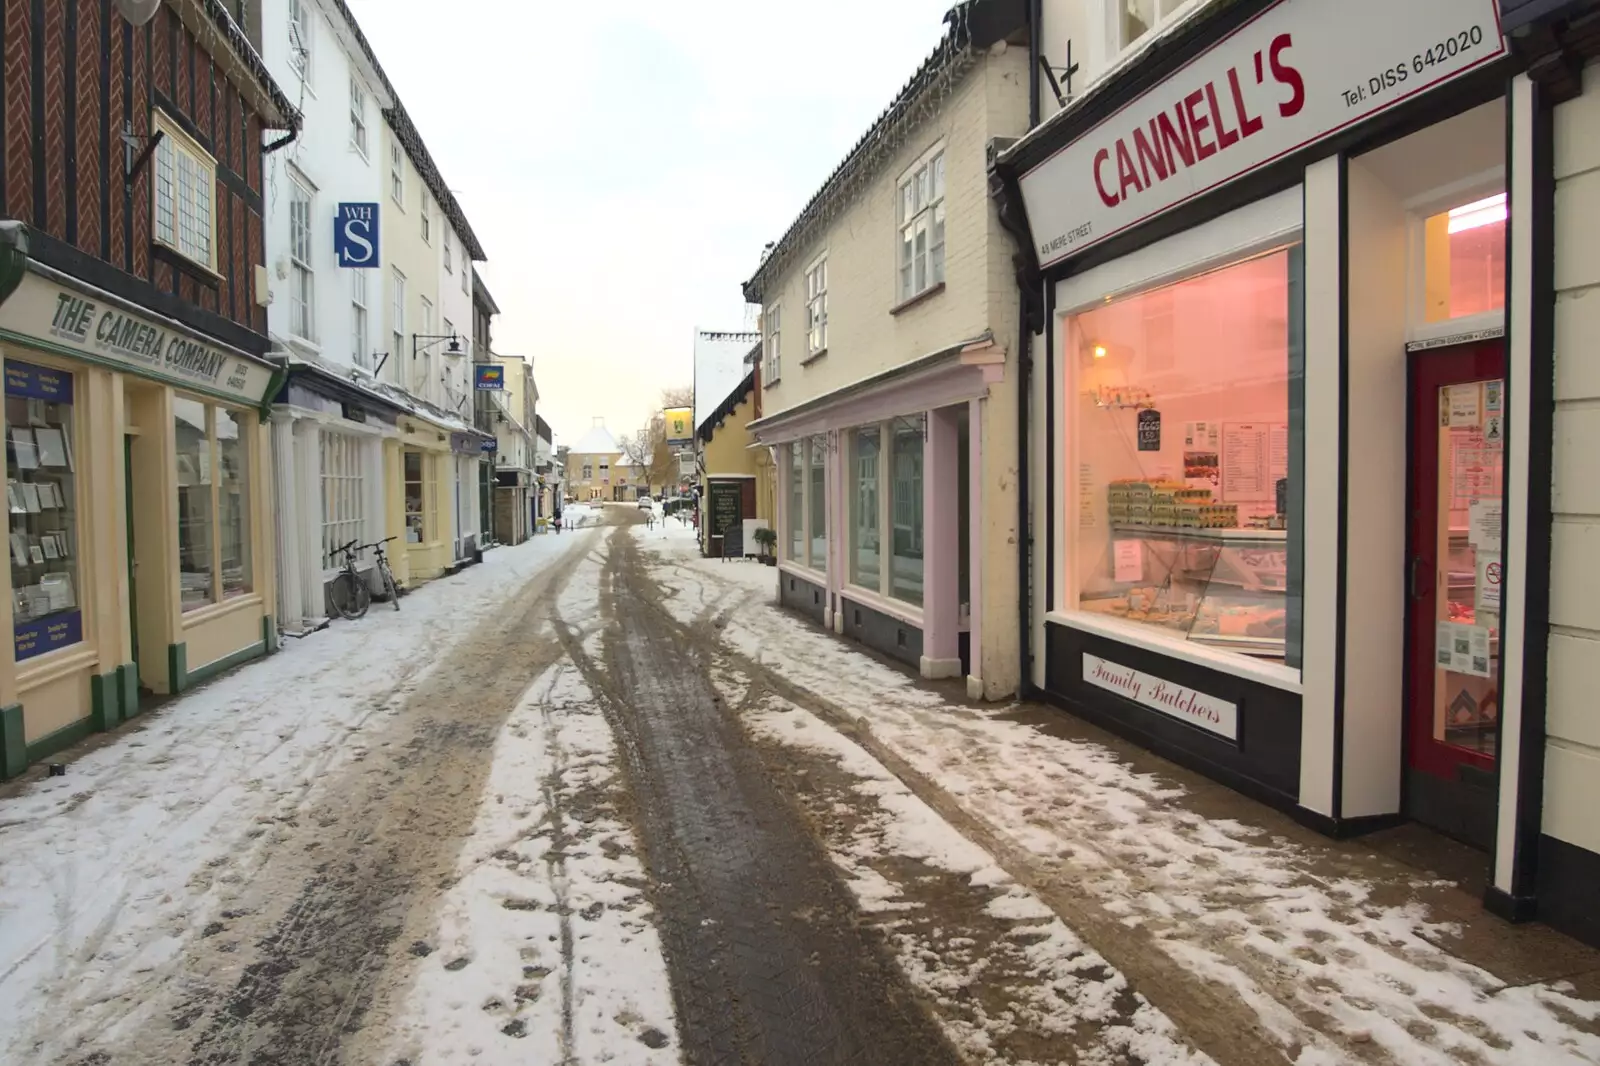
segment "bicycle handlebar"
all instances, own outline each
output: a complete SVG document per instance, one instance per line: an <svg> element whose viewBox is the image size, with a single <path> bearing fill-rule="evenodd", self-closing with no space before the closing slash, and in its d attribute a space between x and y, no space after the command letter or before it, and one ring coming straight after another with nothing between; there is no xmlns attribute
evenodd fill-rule
<svg viewBox="0 0 1600 1066"><path fill-rule="evenodd" d="M335 549L329 553L329 558L335 557L341 554L348 553L352 549L357 547L358 541L354 539L342 546Z"/></svg>

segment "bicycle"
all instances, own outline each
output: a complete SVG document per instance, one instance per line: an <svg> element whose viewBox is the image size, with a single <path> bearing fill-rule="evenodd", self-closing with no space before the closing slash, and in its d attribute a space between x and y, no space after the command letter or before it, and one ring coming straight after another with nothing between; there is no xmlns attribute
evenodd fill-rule
<svg viewBox="0 0 1600 1066"><path fill-rule="evenodd" d="M375 553L375 566L381 577L384 588L394 609L399 611L401 591L394 577L385 552L384 545L399 538L392 536L366 546L373 548Z"/></svg>
<svg viewBox="0 0 1600 1066"><path fill-rule="evenodd" d="M353 540L334 550L329 557L334 558L342 554L344 558L339 574L334 578L329 590L329 599L335 611L346 620L355 620L364 616L370 604L370 591L366 582L356 568L356 555L364 546L358 545L358 540Z"/></svg>

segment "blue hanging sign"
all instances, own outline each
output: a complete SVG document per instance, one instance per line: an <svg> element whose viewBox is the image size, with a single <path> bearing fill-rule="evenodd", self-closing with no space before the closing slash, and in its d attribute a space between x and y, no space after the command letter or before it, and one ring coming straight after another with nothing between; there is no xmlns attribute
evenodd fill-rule
<svg viewBox="0 0 1600 1066"><path fill-rule="evenodd" d="M73 400L73 380L71 374L34 364L7 359L4 364L5 380L5 395L35 399L61 404L71 404Z"/></svg>
<svg viewBox="0 0 1600 1066"><path fill-rule="evenodd" d="M505 379L504 366L496 364L481 364L474 364L474 381L476 389L482 391L500 391L504 389Z"/></svg>
<svg viewBox="0 0 1600 1066"><path fill-rule="evenodd" d="M339 203L335 220L334 247L338 266L346 268L376 268L380 266L379 241L379 203Z"/></svg>
<svg viewBox="0 0 1600 1066"><path fill-rule="evenodd" d="M496 452L498 447L496 438L485 438L480 441L480 448L481 452L486 453Z"/></svg>

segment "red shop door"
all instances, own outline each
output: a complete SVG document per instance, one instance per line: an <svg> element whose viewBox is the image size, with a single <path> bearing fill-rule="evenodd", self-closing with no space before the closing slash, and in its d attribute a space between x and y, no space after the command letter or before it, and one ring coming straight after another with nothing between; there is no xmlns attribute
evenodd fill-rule
<svg viewBox="0 0 1600 1066"><path fill-rule="evenodd" d="M1408 545L1409 594L1406 804L1408 815L1460 840L1487 849L1492 842L1496 806L1495 771L1499 732L1499 646L1502 561L1501 530L1505 393L1503 341L1497 340L1410 355L1410 481Z"/></svg>

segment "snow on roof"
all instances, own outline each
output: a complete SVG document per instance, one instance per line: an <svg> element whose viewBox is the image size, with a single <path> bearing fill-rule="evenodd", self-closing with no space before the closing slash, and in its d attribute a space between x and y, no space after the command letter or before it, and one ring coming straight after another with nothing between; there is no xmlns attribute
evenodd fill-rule
<svg viewBox="0 0 1600 1066"><path fill-rule="evenodd" d="M610 431L603 425L595 425L570 449L571 453L589 455L622 453L622 448Z"/></svg>
<svg viewBox="0 0 1600 1066"><path fill-rule="evenodd" d="M761 338L756 332L723 332L696 330L694 351L694 426L698 427L743 380L747 372L744 362L745 355Z"/></svg>

